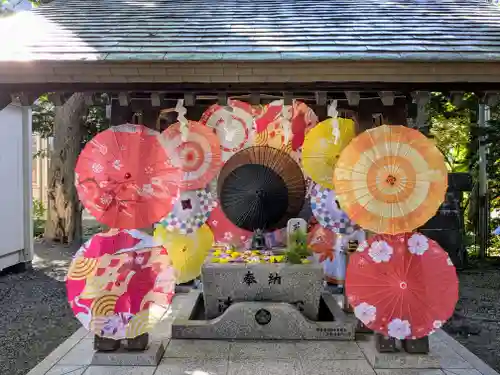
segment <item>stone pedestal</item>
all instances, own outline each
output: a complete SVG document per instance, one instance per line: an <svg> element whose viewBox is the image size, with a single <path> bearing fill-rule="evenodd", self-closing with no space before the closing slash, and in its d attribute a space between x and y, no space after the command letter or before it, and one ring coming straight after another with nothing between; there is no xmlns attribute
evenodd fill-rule
<svg viewBox="0 0 500 375"><path fill-rule="evenodd" d="M323 270L321 264L230 264L206 263L202 269L202 275L205 315L206 319L213 319L221 315L232 305L237 302L286 302L296 307L304 316L313 321L317 319L320 299L323 288Z"/></svg>

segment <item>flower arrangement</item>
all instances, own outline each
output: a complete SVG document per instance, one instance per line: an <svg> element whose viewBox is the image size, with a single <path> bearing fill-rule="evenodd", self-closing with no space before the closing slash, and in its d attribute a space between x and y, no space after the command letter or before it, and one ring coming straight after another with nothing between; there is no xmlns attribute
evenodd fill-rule
<svg viewBox="0 0 500 375"><path fill-rule="evenodd" d="M285 256L275 254L271 251L252 250L248 250L240 252L235 250L233 248L229 249L217 249L212 253L211 262L214 263L281 263L285 261Z"/></svg>

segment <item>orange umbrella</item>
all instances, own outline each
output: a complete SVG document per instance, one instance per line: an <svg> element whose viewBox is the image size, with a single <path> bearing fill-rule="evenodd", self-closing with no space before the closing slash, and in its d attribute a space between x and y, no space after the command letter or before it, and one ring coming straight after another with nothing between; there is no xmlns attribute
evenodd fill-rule
<svg viewBox="0 0 500 375"><path fill-rule="evenodd" d="M364 228L375 232L393 234L410 231L423 225L434 215L443 201L447 188L447 170L444 157L431 140L418 131L402 126L392 126L385 125L366 131L355 138L342 152L337 162L334 174L334 184L340 205L352 220Z"/></svg>

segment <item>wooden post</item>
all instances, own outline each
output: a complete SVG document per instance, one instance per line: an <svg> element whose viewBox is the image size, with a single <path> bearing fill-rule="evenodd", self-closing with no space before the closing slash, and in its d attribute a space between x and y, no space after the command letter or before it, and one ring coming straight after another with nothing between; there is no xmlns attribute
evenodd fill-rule
<svg viewBox="0 0 500 375"><path fill-rule="evenodd" d="M479 216L478 220L479 240L479 255L482 260L487 256L489 226L489 208L487 196L488 190L487 161L487 151L485 141L485 137L481 134L479 138L479 146L478 150L479 164L478 178L479 202ZM486 128L490 118L490 112L489 107L482 100L478 106L478 127L482 129Z"/></svg>

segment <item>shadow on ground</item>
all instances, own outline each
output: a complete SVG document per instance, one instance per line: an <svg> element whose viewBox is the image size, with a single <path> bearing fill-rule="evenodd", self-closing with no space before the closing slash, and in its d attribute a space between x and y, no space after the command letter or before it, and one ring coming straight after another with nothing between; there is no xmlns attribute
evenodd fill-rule
<svg viewBox="0 0 500 375"><path fill-rule="evenodd" d="M74 250L66 247L37 243L35 247L35 257L32 270L18 273L7 272L0 275L0 374L19 375L24 375L80 327L67 303L64 279Z"/></svg>
<svg viewBox="0 0 500 375"><path fill-rule="evenodd" d="M460 288L460 298L452 319L445 325L444 329L468 349L490 365L490 366L500 373L500 264L476 264L473 269L469 269L459 272Z"/></svg>

